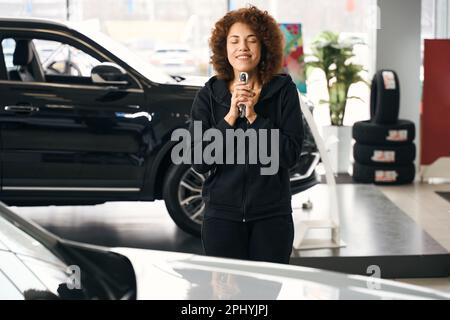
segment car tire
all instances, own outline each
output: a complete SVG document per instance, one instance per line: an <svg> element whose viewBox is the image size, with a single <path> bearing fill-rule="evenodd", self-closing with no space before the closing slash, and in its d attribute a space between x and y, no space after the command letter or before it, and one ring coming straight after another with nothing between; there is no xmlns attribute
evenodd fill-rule
<svg viewBox="0 0 450 320"><path fill-rule="evenodd" d="M190 218L189 214L188 207L199 204L202 205L204 211L204 203L202 198L201 200L201 189L202 184L195 185L194 183L188 185L191 187L201 188L194 192L182 186L182 181L186 182L187 176L192 175L192 178L199 174L194 171L189 164L182 164L180 165L173 165L169 168L164 180L163 193L163 198L169 214L179 228L188 233L197 237L200 237L201 233L201 227L203 219L203 213L194 220ZM181 202L186 200L190 197L195 197L195 203L189 204L185 208ZM188 195L189 190L192 193Z"/></svg>
<svg viewBox="0 0 450 320"><path fill-rule="evenodd" d="M374 76L372 80L371 89L370 112L372 121L379 124L392 124L397 122L399 113L400 101L400 95L399 80L397 74L391 70L379 70ZM383 75L386 75L390 76L390 80L386 79Z"/></svg>
<svg viewBox="0 0 450 320"><path fill-rule="evenodd" d="M353 125L352 134L354 139L359 143L369 145L375 145L392 146L410 143L415 139L415 127L414 123L408 120L399 120L394 124L377 124L368 120L366 121L361 121L357 122Z"/></svg>
<svg viewBox="0 0 450 320"><path fill-rule="evenodd" d="M373 183L383 185L396 185L407 184L413 182L415 175L415 167L413 163L403 166L369 166L354 162L353 167L353 180L358 183Z"/></svg>
<svg viewBox="0 0 450 320"><path fill-rule="evenodd" d="M353 150L353 156L355 161L361 164L364 164L372 166L395 165L405 165L409 164L413 162L415 158L416 150L415 145L412 143L396 146L380 146L366 145L358 143L355 143Z"/></svg>

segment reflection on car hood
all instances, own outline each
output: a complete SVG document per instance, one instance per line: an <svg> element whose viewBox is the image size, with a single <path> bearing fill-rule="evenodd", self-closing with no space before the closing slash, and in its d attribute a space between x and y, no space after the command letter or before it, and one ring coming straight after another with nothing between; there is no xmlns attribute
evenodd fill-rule
<svg viewBox="0 0 450 320"><path fill-rule="evenodd" d="M114 248L112 251L126 256L131 262L135 270L137 282L137 299L178 299L182 300L211 299L260 300L284 299L288 300L293 299L299 300L304 299L450 299L450 295L433 290L386 280L360 276L342 274L310 268L261 262L255 262L216 258L190 254L140 249Z"/></svg>

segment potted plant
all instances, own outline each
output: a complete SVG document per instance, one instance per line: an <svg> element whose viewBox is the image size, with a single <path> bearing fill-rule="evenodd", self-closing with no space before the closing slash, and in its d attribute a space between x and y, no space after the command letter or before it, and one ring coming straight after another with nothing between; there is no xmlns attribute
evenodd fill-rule
<svg viewBox="0 0 450 320"><path fill-rule="evenodd" d="M308 55L309 61L306 65L307 71L311 68L318 68L322 70L324 74L328 91L328 100L321 100L320 103L328 103L331 125L324 128L325 141L334 136L339 142L330 148L331 156L333 163L333 168L335 172L347 172L350 164L351 140L351 127L343 126L346 104L349 99L362 99L354 96L348 96L349 89L352 84L359 82L368 83L362 78L361 74L364 70L362 65L356 64L352 61L354 45L364 43L359 39L354 37L350 38L342 39L338 33L327 31L323 31L311 45L312 54Z"/></svg>

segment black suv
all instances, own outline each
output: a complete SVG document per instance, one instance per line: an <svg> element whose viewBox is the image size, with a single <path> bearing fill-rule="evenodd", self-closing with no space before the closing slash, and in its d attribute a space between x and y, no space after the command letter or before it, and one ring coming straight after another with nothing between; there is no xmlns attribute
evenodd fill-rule
<svg viewBox="0 0 450 320"><path fill-rule="evenodd" d="M129 50L101 34L75 28L67 24L38 19L18 19L0 18L0 167L1 185L0 200L10 205L51 205L94 204L109 201L148 201L164 199L169 213L178 226L189 233L199 235L203 212L201 190L205 176L197 173L187 165L173 165L170 156L174 143L170 140L173 129L187 127L193 98L207 78L197 78L197 82L178 76L170 76L142 60ZM308 129L300 162L292 170L292 193L300 192L317 183L314 169L318 161L318 152Z"/></svg>

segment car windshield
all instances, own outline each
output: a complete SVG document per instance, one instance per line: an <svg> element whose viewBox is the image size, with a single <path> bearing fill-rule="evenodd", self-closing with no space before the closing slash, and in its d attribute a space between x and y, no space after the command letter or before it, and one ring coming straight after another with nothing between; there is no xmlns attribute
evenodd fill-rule
<svg viewBox="0 0 450 320"><path fill-rule="evenodd" d="M66 269L67 265L41 242L17 226L21 225L20 221L15 222L13 216L9 214L6 208L0 202L0 299L51 299L58 298L60 285L66 283L67 279Z"/></svg>
<svg viewBox="0 0 450 320"><path fill-rule="evenodd" d="M147 62L125 46L115 41L106 35L100 32L91 30L83 27L71 25L74 29L88 37L110 52L112 53L124 62L150 80L159 83L172 84L177 83L177 81L160 69Z"/></svg>
<svg viewBox="0 0 450 320"><path fill-rule="evenodd" d="M32 256L37 254L38 257L49 256L51 255L57 257L58 260L61 260L55 249L57 242L57 238L52 234L24 219L12 211L2 202L0 202L0 242L5 246L15 252L27 255ZM8 224L11 227L7 228Z"/></svg>

